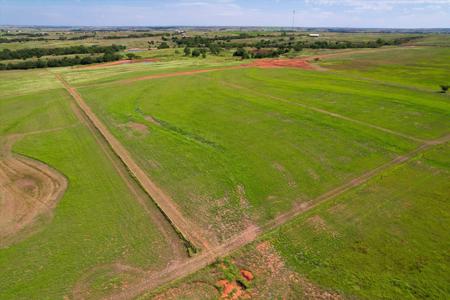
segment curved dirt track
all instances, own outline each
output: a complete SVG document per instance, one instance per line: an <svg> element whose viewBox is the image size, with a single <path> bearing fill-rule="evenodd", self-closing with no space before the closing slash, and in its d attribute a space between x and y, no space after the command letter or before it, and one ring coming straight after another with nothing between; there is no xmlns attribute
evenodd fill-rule
<svg viewBox="0 0 450 300"><path fill-rule="evenodd" d="M23 237L22 233L25 229L29 229L37 219L46 219L51 218L53 210L63 195L68 185L67 179L61 174L47 165L35 160L19 155L11 153L11 148L13 144L20 136L16 135L7 137L2 152L2 156L0 162L0 247L8 245L18 240Z"/></svg>

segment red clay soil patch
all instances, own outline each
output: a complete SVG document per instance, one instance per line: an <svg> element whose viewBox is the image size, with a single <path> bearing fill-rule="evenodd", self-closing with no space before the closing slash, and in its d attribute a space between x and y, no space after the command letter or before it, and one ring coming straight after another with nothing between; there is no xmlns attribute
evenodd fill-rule
<svg viewBox="0 0 450 300"><path fill-rule="evenodd" d="M159 60L157 59L136 59L132 60L121 60L92 65L86 66L80 66L74 68L79 69L94 69L106 67L119 65L126 64L131 64L149 62L159 62Z"/></svg>
<svg viewBox="0 0 450 300"><path fill-rule="evenodd" d="M260 60L256 60L249 65L262 68L287 68L285 67L294 68L299 68L309 70L314 70L314 67L310 64L304 59L258 59Z"/></svg>
<svg viewBox="0 0 450 300"><path fill-rule="evenodd" d="M220 299L228 299L232 300L243 299L250 299L250 296L236 281L230 282L229 281L224 279L217 282L217 285L221 287L222 289L222 293L220 297Z"/></svg>
<svg viewBox="0 0 450 300"><path fill-rule="evenodd" d="M247 270L244 270L244 269L240 271L241 274L246 280L251 281L255 278L254 277L253 273Z"/></svg>

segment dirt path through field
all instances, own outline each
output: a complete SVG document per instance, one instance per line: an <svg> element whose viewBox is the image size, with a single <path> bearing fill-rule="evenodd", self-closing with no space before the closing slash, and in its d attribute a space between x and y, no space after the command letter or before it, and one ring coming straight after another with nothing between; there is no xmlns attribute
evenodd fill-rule
<svg viewBox="0 0 450 300"><path fill-rule="evenodd" d="M107 299L132 299L146 292L169 282L186 276L193 273L214 262L217 258L226 256L246 245L254 241L265 232L272 230L292 220L299 215L343 194L348 191L365 183L374 177L393 167L401 165L409 161L421 153L433 147L450 141L450 134L436 140L429 141L412 151L402 156L396 158L347 182L342 185L331 190L310 201L295 207L290 211L280 215L262 227L253 226L220 245L203 252L195 257L184 262L170 267L160 272L149 272L147 276L140 282L117 294L107 297Z"/></svg>
<svg viewBox="0 0 450 300"><path fill-rule="evenodd" d="M241 69L244 68L249 67L249 65L238 65L236 66L231 66L218 68L204 69L199 70L183 71L178 72L161 74L149 75L133 78L122 80L120 82L125 84L140 81L153 79L164 78L182 76L187 76L205 73L218 71L229 70Z"/></svg>
<svg viewBox="0 0 450 300"><path fill-rule="evenodd" d="M57 79L59 80L74 99L77 104L92 124L101 134L109 144L111 148L124 164L133 176L139 183L147 194L152 198L158 207L184 239L199 249L209 249L211 246L209 241L206 237L206 233L194 223L184 217L179 209L169 195L168 195L156 185L138 165L129 153L100 120L94 113L82 98L75 88L71 87L59 74L56 74Z"/></svg>
<svg viewBox="0 0 450 300"><path fill-rule="evenodd" d="M30 135L61 130L67 127L48 130L44 130L18 134L13 134L5 137L1 146L0 161L0 247L7 246L20 240L35 232L34 224L38 219L46 222L52 218L54 209L66 190L68 185L67 179L58 171L43 163L33 159L17 154L12 153L11 149L14 143L25 136Z"/></svg>
<svg viewBox="0 0 450 300"><path fill-rule="evenodd" d="M103 152L109 160L119 176L121 177L135 198L149 216L170 246L173 259L172 262L187 258L187 254L185 246L164 216L159 211L157 207L153 207L149 201L152 201L142 189L130 176L122 162L116 157L107 143L99 134L98 132L89 121L76 104L71 103L72 110L77 117L92 133L97 143L103 151Z"/></svg>
<svg viewBox="0 0 450 300"><path fill-rule="evenodd" d="M72 67L73 69L82 70L87 70L96 69L113 66L121 65L126 64L130 64L155 62L159 62L159 60L157 59L138 59L130 60L126 59L124 60L120 60L111 62L96 64L86 66L82 66Z"/></svg>

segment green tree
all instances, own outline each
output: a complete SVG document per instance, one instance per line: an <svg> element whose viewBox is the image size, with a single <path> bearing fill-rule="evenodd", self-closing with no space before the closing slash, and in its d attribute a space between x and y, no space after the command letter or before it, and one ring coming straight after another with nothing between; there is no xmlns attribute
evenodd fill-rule
<svg viewBox="0 0 450 300"><path fill-rule="evenodd" d="M201 54L200 50L198 49L196 49L192 51L192 56L195 57L199 57Z"/></svg>
<svg viewBox="0 0 450 300"><path fill-rule="evenodd" d="M184 54L185 56L189 56L191 53L191 49L189 47L185 47L184 50Z"/></svg>
<svg viewBox="0 0 450 300"><path fill-rule="evenodd" d="M166 49L170 48L170 47L167 42L162 42L158 47L158 49Z"/></svg>
<svg viewBox="0 0 450 300"><path fill-rule="evenodd" d="M135 54L133 53L127 53L126 55L129 60L132 60L137 58L139 57Z"/></svg>

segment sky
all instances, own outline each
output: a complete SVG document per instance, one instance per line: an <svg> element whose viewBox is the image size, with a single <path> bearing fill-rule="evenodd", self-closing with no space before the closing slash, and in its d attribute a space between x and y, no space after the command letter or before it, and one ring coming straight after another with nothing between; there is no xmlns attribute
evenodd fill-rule
<svg viewBox="0 0 450 300"><path fill-rule="evenodd" d="M130 0L126 1L112 0L0 0L0 25L58 25L81 26L236 26L292 26L293 20L293 11L295 10L294 25L300 27L348 27L391 28L450 28L450 0Z"/></svg>

